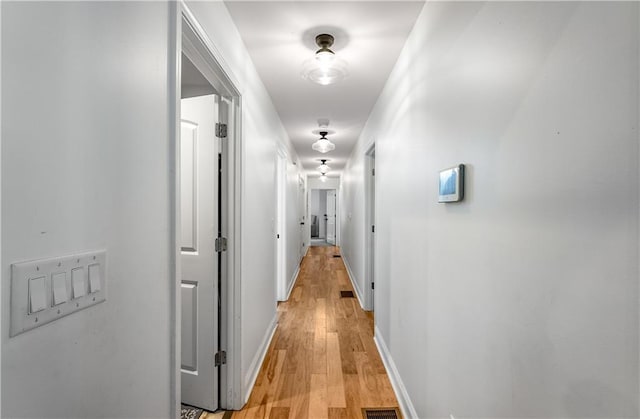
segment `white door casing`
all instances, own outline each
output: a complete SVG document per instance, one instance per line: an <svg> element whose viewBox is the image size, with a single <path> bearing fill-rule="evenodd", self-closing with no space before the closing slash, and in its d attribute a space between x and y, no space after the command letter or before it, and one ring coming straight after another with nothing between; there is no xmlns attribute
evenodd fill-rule
<svg viewBox="0 0 640 419"><path fill-rule="evenodd" d="M299 258L303 258L306 248L309 243L307 243L307 237L310 237L310 224L305 228L305 219L309 219L304 216L308 214L308 199L304 182L301 177L299 180L299 188L298 203L299 207L298 211L300 223L300 232L301 242Z"/></svg>
<svg viewBox="0 0 640 419"><path fill-rule="evenodd" d="M276 174L276 185L277 189L276 200L276 283L277 301L286 301L287 282L286 273L286 238L285 236L286 230L286 167L287 161L286 156L283 152L279 151L276 156L277 167Z"/></svg>
<svg viewBox="0 0 640 419"><path fill-rule="evenodd" d="M215 134L215 124L218 119L218 97L213 94L181 100L181 107L181 179L181 259L182 271L181 294L182 311L181 326L181 393L183 403L214 411L218 408L218 372L214 362L214 357L218 347L218 259L215 249L215 239L218 233L218 164L219 144Z"/></svg>
<svg viewBox="0 0 640 419"><path fill-rule="evenodd" d="M327 190L327 201L326 215L327 213L326 241L331 244L336 245L336 190Z"/></svg>

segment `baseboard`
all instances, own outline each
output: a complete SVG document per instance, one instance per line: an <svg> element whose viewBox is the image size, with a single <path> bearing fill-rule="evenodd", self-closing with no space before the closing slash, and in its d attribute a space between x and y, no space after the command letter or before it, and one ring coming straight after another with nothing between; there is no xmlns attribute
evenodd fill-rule
<svg viewBox="0 0 640 419"><path fill-rule="evenodd" d="M403 418L408 419L418 419L417 413L412 403L404 385L389 351L383 339L377 326L376 325L374 340L381 356L382 360L399 403Z"/></svg>
<svg viewBox="0 0 640 419"><path fill-rule="evenodd" d="M293 288L297 280L298 275L300 271L300 263L299 263L292 277L289 282L290 282L287 290L285 300L283 301L287 301L289 298Z"/></svg>
<svg viewBox="0 0 640 419"><path fill-rule="evenodd" d="M247 403L261 367L271 342L276 330L278 318L276 314L269 325L262 342L253 360L245 377L243 388L243 405Z"/></svg>
<svg viewBox="0 0 640 419"><path fill-rule="evenodd" d="M353 287L356 292L356 295L360 305L363 310L366 310L365 306L363 303L364 299L362 295L361 291L357 284L357 281L355 280L355 276L352 271L347 259L346 259L344 254L341 255L344 264L346 268L348 275Z"/></svg>

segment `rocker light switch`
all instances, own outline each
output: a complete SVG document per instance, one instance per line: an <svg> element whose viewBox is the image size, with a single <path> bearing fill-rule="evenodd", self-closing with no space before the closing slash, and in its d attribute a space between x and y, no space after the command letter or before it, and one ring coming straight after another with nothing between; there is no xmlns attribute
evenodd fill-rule
<svg viewBox="0 0 640 419"><path fill-rule="evenodd" d="M37 277L29 280L29 313L35 313L43 310L47 307L46 300L46 290L45 277Z"/></svg>
<svg viewBox="0 0 640 419"><path fill-rule="evenodd" d="M71 271L72 286L73 294L73 299L79 298L85 295L86 291L84 273L84 268L78 268Z"/></svg>
<svg viewBox="0 0 640 419"><path fill-rule="evenodd" d="M89 293L95 293L101 290L100 264L89 265L88 271L89 277Z"/></svg>
<svg viewBox="0 0 640 419"><path fill-rule="evenodd" d="M54 306L67 302L67 295L66 272L58 273L52 275L52 284L53 304Z"/></svg>

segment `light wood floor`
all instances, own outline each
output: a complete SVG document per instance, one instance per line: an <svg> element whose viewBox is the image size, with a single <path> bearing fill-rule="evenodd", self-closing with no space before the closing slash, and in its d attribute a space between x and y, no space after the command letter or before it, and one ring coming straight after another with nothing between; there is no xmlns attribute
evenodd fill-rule
<svg viewBox="0 0 640 419"><path fill-rule="evenodd" d="M353 289L341 258L334 258L333 254L339 254L339 247L311 247L303 261L298 279L288 301L278 306L279 324L248 402L242 411L235 412L232 418L270 418L274 419L297 418L363 418L361 408L398 407L398 403L373 340L373 314L362 310L356 298L340 298L340 291Z"/></svg>

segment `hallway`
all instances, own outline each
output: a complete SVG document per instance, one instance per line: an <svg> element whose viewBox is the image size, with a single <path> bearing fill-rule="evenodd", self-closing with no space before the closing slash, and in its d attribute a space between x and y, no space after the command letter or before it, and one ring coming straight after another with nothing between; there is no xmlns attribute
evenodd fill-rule
<svg viewBox="0 0 640 419"><path fill-rule="evenodd" d="M281 303L278 308L279 323L249 400L243 410L234 414L235 418L362 418L362 408L399 407L373 339L373 314L362 310L356 298L341 298L341 291L354 291L341 258L333 256L339 254L339 247L311 247L303 260L299 276L288 301Z"/></svg>

